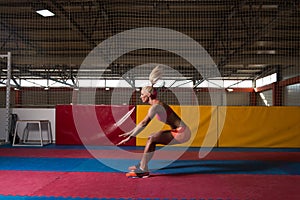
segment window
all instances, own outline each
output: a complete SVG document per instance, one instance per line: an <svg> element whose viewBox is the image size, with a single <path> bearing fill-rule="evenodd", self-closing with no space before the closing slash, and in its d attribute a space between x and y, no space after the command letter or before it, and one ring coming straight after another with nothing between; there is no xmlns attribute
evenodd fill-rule
<svg viewBox="0 0 300 200"><path fill-rule="evenodd" d="M256 87L261 87L265 85L267 85L273 83L277 81L277 74L275 73L270 75L256 80Z"/></svg>

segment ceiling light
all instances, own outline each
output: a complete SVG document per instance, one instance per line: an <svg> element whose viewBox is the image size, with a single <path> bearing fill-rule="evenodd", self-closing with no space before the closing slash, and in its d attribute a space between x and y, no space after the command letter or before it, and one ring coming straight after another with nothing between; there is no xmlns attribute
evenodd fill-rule
<svg viewBox="0 0 300 200"><path fill-rule="evenodd" d="M257 54L276 54L276 51L274 50L259 50L258 49Z"/></svg>
<svg viewBox="0 0 300 200"><path fill-rule="evenodd" d="M243 69L241 70L237 70L237 73L257 73L262 71L259 69Z"/></svg>
<svg viewBox="0 0 300 200"><path fill-rule="evenodd" d="M261 8L264 9L278 9L278 5L273 4L275 5L270 4L268 5L262 5Z"/></svg>
<svg viewBox="0 0 300 200"><path fill-rule="evenodd" d="M44 17L50 17L56 15L50 11L46 9L41 9L43 10L38 10L35 12L43 16Z"/></svg>
<svg viewBox="0 0 300 200"><path fill-rule="evenodd" d="M267 66L267 64L249 64L248 67L251 68L263 68Z"/></svg>
<svg viewBox="0 0 300 200"><path fill-rule="evenodd" d="M264 5L245 5L241 7L244 9L278 9L279 6L274 4L266 4Z"/></svg>

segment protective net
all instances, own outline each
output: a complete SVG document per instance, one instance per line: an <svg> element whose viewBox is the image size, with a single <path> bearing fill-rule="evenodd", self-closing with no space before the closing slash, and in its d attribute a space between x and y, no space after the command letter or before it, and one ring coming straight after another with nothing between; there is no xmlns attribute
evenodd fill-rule
<svg viewBox="0 0 300 200"><path fill-rule="evenodd" d="M75 100L81 104L127 104L134 105L142 103L139 97L141 88L149 83L148 74L157 64L173 69L166 72L156 86L159 90L159 98L169 104L179 105L285 106L300 106L299 36L299 3L295 1L185 1L179 0L165 1L161 0L132 2L128 0L122 1L69 0L39 1L30 2L18 0L0 1L1 18L0 35L0 53L12 52L11 107L29 107L52 108L59 104L70 104ZM5 108L5 100L7 69L5 60L0 60L0 106ZM35 11L47 9L55 16L43 17ZM199 54L199 46L208 53Z"/></svg>

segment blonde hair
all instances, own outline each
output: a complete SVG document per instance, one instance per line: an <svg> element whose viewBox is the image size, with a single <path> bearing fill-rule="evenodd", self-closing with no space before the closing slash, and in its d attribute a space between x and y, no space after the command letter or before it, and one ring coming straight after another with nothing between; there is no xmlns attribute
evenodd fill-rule
<svg viewBox="0 0 300 200"><path fill-rule="evenodd" d="M149 81L151 82L152 86L156 83L157 83L157 81L161 78L163 73L163 69L162 67L158 65L158 66L155 67L149 75Z"/></svg>
<svg viewBox="0 0 300 200"><path fill-rule="evenodd" d="M149 93L151 98L154 99L156 99L157 95L157 90L153 87L156 82L157 84L157 81L161 78L163 73L163 68L159 65L155 67L149 75L149 80L151 84L151 86L145 86L141 89L144 91Z"/></svg>

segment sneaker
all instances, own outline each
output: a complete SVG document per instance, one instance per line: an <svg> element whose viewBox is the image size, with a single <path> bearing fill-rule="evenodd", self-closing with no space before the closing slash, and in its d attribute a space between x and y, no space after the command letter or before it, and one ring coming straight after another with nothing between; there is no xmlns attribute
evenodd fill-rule
<svg viewBox="0 0 300 200"><path fill-rule="evenodd" d="M127 177L130 178L147 178L151 175L150 174L148 171L144 171L139 168L137 169L136 169L127 173L126 174Z"/></svg>
<svg viewBox="0 0 300 200"><path fill-rule="evenodd" d="M136 165L128 167L129 172L130 171L134 171L140 168L140 164L136 164Z"/></svg>
<svg viewBox="0 0 300 200"><path fill-rule="evenodd" d="M129 172L130 171L134 171L138 169L140 169L140 163L137 164L133 166L128 167ZM148 168L148 166L145 170L145 171L149 171Z"/></svg>

